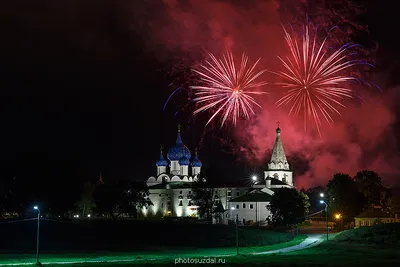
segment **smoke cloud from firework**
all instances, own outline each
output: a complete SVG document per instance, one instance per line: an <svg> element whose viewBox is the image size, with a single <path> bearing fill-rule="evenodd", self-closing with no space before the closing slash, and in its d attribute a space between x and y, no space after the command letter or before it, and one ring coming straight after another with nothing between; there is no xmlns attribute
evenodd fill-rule
<svg viewBox="0 0 400 267"><path fill-rule="evenodd" d="M280 96L278 91L275 99L269 96L259 102L263 109L248 123L234 131L237 144L234 149L239 159L262 164L268 159L275 137L276 121L281 121L282 137L285 150L295 170L297 188L319 185L325 185L335 172L344 172L352 175L363 168L376 171L384 178L386 183L393 184L399 171L400 161L397 151L397 139L393 130L393 125L398 120L392 104L396 98L396 88L382 88L383 93L371 93L370 99L364 97L365 103L361 105L357 103L348 106L343 116L337 119L333 127L328 127L321 130L322 138L314 138L312 133L304 134L303 123L287 115L287 111L276 108L275 102ZM160 60L166 59L170 54L192 56L200 61L205 58L198 58L205 50L215 54L223 53L226 47L235 52L237 57L244 51L253 60L261 57L260 68L279 69L278 55L287 54L281 24L286 18L280 17L278 1L246 1L246 5L241 1L217 1L205 0L201 1L193 0L184 1L164 0L158 8L159 14L155 17L148 17L148 26L152 34L147 36L148 46ZM302 162L299 167L294 162ZM266 77L270 82L273 77Z"/></svg>

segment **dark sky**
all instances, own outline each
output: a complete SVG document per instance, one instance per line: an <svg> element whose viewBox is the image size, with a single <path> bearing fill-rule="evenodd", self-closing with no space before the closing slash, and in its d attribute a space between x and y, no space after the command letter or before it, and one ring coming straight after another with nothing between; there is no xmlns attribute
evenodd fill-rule
<svg viewBox="0 0 400 267"><path fill-rule="evenodd" d="M158 158L160 145L168 147L174 143L176 136L176 124L180 121L183 125L183 140L192 149L200 144L203 123L187 125L187 116L174 116L174 107L162 112L163 105L172 91L169 85L174 78L167 75L171 65L169 60L160 60L157 49L148 47L148 39L152 32L143 32L143 25L151 20L145 16L133 17L141 1L111 1L3 1L0 6L1 25L0 30L0 79L1 83L0 108L1 133L0 137L0 179L8 179L16 176L27 187L33 184L41 188L45 185L64 191L78 187L80 181L97 178L101 170L105 179L125 179L144 180L155 173L155 162ZM380 47L378 60L388 77L388 83L395 84L399 83L399 76L394 73L399 67L398 26L395 21L398 10L395 6L389 7L386 1L376 1L383 6L376 6L370 11L368 20L373 36L379 43ZM236 166L235 157L223 152L217 138L205 137L200 157L214 175L225 173L223 179L240 179L249 172L242 166ZM184 99L177 97L169 103L173 106L184 105ZM162 8L154 8L154 14L163 12ZM217 131L212 134L217 137L222 133Z"/></svg>

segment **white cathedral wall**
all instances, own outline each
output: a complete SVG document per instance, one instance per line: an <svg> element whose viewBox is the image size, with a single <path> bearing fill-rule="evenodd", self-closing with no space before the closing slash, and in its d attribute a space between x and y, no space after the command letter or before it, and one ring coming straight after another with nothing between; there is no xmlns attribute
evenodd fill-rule
<svg viewBox="0 0 400 267"><path fill-rule="evenodd" d="M161 174L166 173L166 166L157 166L157 176L159 176Z"/></svg>
<svg viewBox="0 0 400 267"><path fill-rule="evenodd" d="M264 172L265 176L265 178L270 177L283 181L290 185L293 185L293 173L289 171L288 171L269 170ZM286 180L286 181L283 180L287 179Z"/></svg>
<svg viewBox="0 0 400 267"><path fill-rule="evenodd" d="M269 205L269 202L230 202L229 205L229 211L228 217L229 215L229 220L235 220L236 215L238 215L238 217L239 223L243 223L243 218L246 222L252 220L255 224L257 221L265 224L266 220L271 214L270 210L267 209L267 205ZM230 209L234 206L234 210ZM252 207L252 209L250 205L254 205ZM245 204L245 206L242 205Z"/></svg>
<svg viewBox="0 0 400 267"><path fill-rule="evenodd" d="M193 189L189 188L177 188L175 189L149 189L149 197L153 204L147 209L143 208L141 211L141 215L145 217L149 216L158 217L169 216L178 217L197 216L197 206L189 206L190 196L193 195ZM229 201L230 199L246 194L249 188L216 188L215 193L222 204L225 210L228 209ZM170 214L167 212L170 211Z"/></svg>
<svg viewBox="0 0 400 267"><path fill-rule="evenodd" d="M166 174L161 174L161 175L157 177L157 183L162 183L163 181L168 182L170 182L170 177Z"/></svg>
<svg viewBox="0 0 400 267"><path fill-rule="evenodd" d="M192 167L192 176L195 176L200 173L200 171L201 167Z"/></svg>
<svg viewBox="0 0 400 267"><path fill-rule="evenodd" d="M184 176L189 175L188 172L188 166L182 165L180 167L180 175L186 175Z"/></svg>
<svg viewBox="0 0 400 267"><path fill-rule="evenodd" d="M179 175L181 170L180 166L179 161L175 160L177 161L171 161L170 164L170 173L174 175Z"/></svg>

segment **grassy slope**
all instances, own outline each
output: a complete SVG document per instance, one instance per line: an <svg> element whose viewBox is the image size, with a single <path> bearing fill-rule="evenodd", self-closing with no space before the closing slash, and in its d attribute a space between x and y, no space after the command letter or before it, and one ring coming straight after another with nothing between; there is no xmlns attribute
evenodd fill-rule
<svg viewBox="0 0 400 267"><path fill-rule="evenodd" d="M161 262L170 261L176 257L191 257L195 258L200 257L215 257L221 255L236 255L236 247L225 247L223 248L213 248L191 249L189 248L176 250L170 249L160 252L145 252L127 253L109 252L85 253L45 254L40 257L42 263L51 262L63 262L86 261L91 261L95 260L106 261L130 260L135 259L142 261L147 261L150 259L156 259ZM299 244L305 240L306 236L302 235L297 237L291 241L267 246L240 247L240 253L244 254L267 251L270 251L282 248L294 246ZM0 255L0 263L10 263L33 262L35 258L35 254L18 254L16 255ZM169 255L173 255L172 259Z"/></svg>
<svg viewBox="0 0 400 267"><path fill-rule="evenodd" d="M258 255L250 255L227 257L222 257L226 263L222 266L243 266L251 264L253 266L355 266L378 266L382 267L387 266L400 266L400 245L395 237L399 236L399 224L391 224L389 225L380 225L369 228L349 230L338 234L331 240L314 247L294 252L282 254ZM80 264L73 266L80 267L84 267L101 266L105 267L114 266L157 266L161 265L166 266L175 266L175 259L179 255L175 254L167 258L155 258L152 261L147 258L138 258L137 262L123 263ZM374 239L379 240L379 244L371 243ZM72 267L72 265L63 265L67 267ZM381 242L383 236L385 242ZM202 255L206 257L212 255ZM189 255L193 257L198 255Z"/></svg>
<svg viewBox="0 0 400 267"><path fill-rule="evenodd" d="M379 247L368 245L361 246L353 244L349 244L339 243L335 241L329 241L321 244L315 247L295 252L284 254L278 254L254 256L246 256L222 257L225 261L224 266L246 266L250 264L253 266L339 266L378 266L382 267L387 266L399 266L400 260L398 253L400 246L388 247ZM125 267L126 266L176 266L175 261L176 255L168 258L151 261L140 259L136 262L124 263L97 263L91 264L87 263L75 265L62 265L66 267L85 267L100 266L104 267L117 266Z"/></svg>
<svg viewBox="0 0 400 267"><path fill-rule="evenodd" d="M348 230L342 232L336 236L335 240L340 241L352 242L356 243L369 244L400 244L400 223L393 223L391 224L381 224L369 227L361 227L356 229Z"/></svg>
<svg viewBox="0 0 400 267"><path fill-rule="evenodd" d="M198 257L204 255L231 255L236 253L236 239L234 226L200 224L183 222L145 221L97 221L74 223L65 223L44 221L41 225L41 258L43 262L50 261L72 261L90 259L110 259L116 257L120 259L136 257L141 258L156 258L160 256L164 257L166 251L174 255L182 255ZM29 224L3 225L0 229L0 234L4 242L0 242L0 262L32 262L35 258L36 235L35 222ZM271 250L298 244L305 238L303 237L290 241L290 234L244 227L239 229L241 253L247 253ZM182 238L177 238L178 234Z"/></svg>
<svg viewBox="0 0 400 267"><path fill-rule="evenodd" d="M163 221L90 221L75 223L67 223L43 221L41 225L40 236L41 251L51 253L74 251L142 251L157 250L162 251L169 247L181 248L185 247L200 248L223 247L236 246L235 226L198 224L185 222ZM14 251L20 253L34 253L36 246L36 221L14 224L6 224L0 225L0 235L5 242L0 242L0 253ZM291 240L291 233L281 233L245 227L239 229L240 241L241 246L255 246L275 244Z"/></svg>

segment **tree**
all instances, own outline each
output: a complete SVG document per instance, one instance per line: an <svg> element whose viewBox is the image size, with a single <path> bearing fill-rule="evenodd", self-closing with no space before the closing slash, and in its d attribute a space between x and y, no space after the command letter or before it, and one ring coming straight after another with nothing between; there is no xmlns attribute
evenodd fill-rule
<svg viewBox="0 0 400 267"><path fill-rule="evenodd" d="M356 184L352 178L348 174L338 173L333 176L333 178L328 182L327 189L327 199L329 207L330 214L339 213L343 215L343 220L347 222L348 221L352 221L355 215L356 215L362 211L365 203L363 195L357 190Z"/></svg>
<svg viewBox="0 0 400 267"><path fill-rule="evenodd" d="M400 188L392 188L391 190L391 194L390 198L387 199L387 209L393 214L400 214Z"/></svg>
<svg viewBox="0 0 400 267"><path fill-rule="evenodd" d="M145 183L131 182L122 181L122 182L111 184L101 184L95 192L95 200L98 213L105 214L109 214L115 221L121 214L125 213L135 218L137 217L138 213L138 209L152 205L152 203L149 198L149 192L147 187Z"/></svg>
<svg viewBox="0 0 400 267"><path fill-rule="evenodd" d="M364 209L368 209L375 205L385 206L384 202L388 195L388 193L382 184L382 180L380 176L376 173L372 171L364 170L357 173L354 178L358 191L363 195L365 200L365 204Z"/></svg>
<svg viewBox="0 0 400 267"><path fill-rule="evenodd" d="M79 201L77 201L76 205L78 208L82 213L82 217L94 211L94 209L96 206L93 196L94 190L95 190L95 186L90 182L86 182L83 187L83 190L80 198Z"/></svg>
<svg viewBox="0 0 400 267"><path fill-rule="evenodd" d="M205 218L206 221L211 224L215 213L220 211L221 207L217 205L219 200L218 192L211 183L201 180L193 183L193 196L192 201L198 208L198 213L201 218Z"/></svg>
<svg viewBox="0 0 400 267"><path fill-rule="evenodd" d="M279 225L284 225L287 227L304 221L308 213L309 202L308 197L304 192L300 192L293 188L282 188L277 190L272 197L270 204L266 207L272 212L272 223Z"/></svg>
<svg viewBox="0 0 400 267"><path fill-rule="evenodd" d="M326 190L322 187L321 186L317 186L317 187L310 188L305 192L307 195L309 199L310 205L309 211L311 214L321 210L320 202L321 198L320 194L322 193L326 194L325 193Z"/></svg>
<svg viewBox="0 0 400 267"><path fill-rule="evenodd" d="M149 191L147 187L146 183L140 182L130 182L128 185L128 190L125 191L126 195L127 210L130 210L129 214L133 216L135 218L137 218L138 214L138 210L144 207L148 208L149 206L153 205L149 197Z"/></svg>

